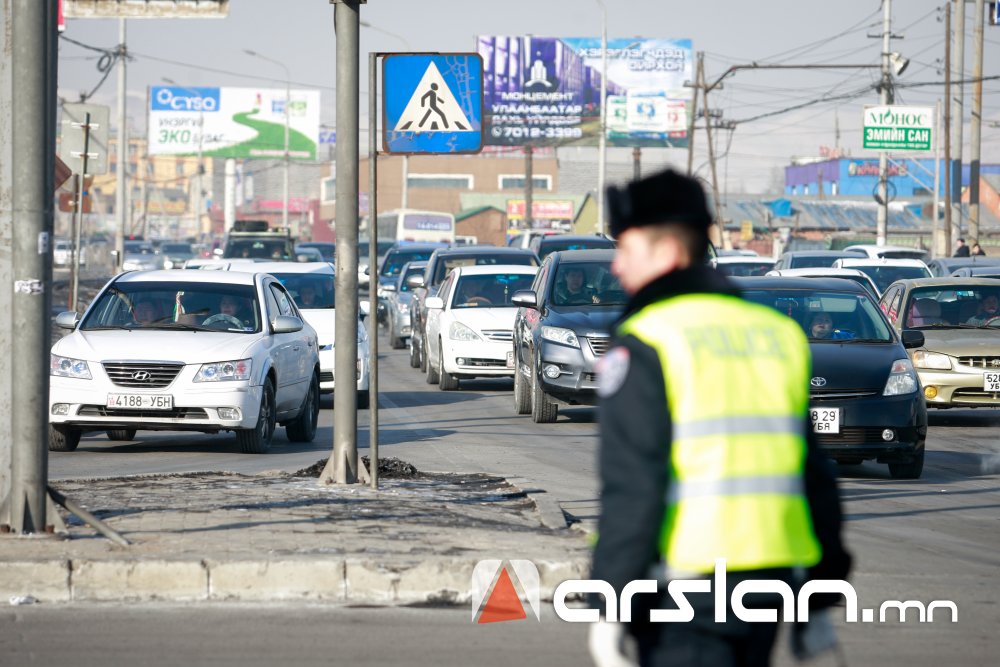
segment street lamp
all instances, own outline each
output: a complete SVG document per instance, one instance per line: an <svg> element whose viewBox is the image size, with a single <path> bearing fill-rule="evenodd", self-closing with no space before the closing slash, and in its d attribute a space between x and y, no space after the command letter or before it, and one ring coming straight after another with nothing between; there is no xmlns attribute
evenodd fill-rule
<svg viewBox="0 0 1000 667"><path fill-rule="evenodd" d="M284 170L282 224L284 228L289 229L288 209L289 207L289 116L291 100L290 97L290 69L283 63L249 49L243 51L248 55L256 57L279 66L283 68L285 72L286 84L286 97L284 107Z"/></svg>
<svg viewBox="0 0 1000 667"><path fill-rule="evenodd" d="M599 147L598 194L598 231L602 234L606 234L605 213L605 194L606 162L606 96L607 74L607 11L603 0L596 0L602 11L601 62L602 67L600 93L600 124Z"/></svg>
<svg viewBox="0 0 1000 667"><path fill-rule="evenodd" d="M211 226L209 222L209 229L204 229L202 225L203 190L203 176L204 172L203 157L204 115L204 111L203 104L199 103L199 126L196 174L197 172L197 185L194 209L195 213L195 226L199 234L203 236L207 233L211 233ZM174 80L167 77L162 77L161 80L166 84L178 87L200 98L200 96L196 90L177 84Z"/></svg>

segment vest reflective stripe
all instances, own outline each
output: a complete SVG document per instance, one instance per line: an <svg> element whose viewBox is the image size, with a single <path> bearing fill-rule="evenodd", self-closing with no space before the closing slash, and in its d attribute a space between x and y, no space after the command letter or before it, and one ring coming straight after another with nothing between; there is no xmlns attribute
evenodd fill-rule
<svg viewBox="0 0 1000 667"><path fill-rule="evenodd" d="M781 567L805 567L819 562L820 548L814 534L803 486L805 443L803 429L807 416L811 356L804 333L796 323L768 308L724 295L694 294L655 303L634 314L619 327L619 334L632 334L658 351L672 420L669 498L661 531L660 549L668 568L690 572L711 573L716 558L725 558L731 571Z"/></svg>
<svg viewBox="0 0 1000 667"><path fill-rule="evenodd" d="M723 479L678 482L671 485L667 498L669 503L674 503L678 501L706 496L732 496L748 494L767 494L802 495L804 491L804 482L801 476L776 476L747 477Z"/></svg>
<svg viewBox="0 0 1000 667"><path fill-rule="evenodd" d="M699 437L722 435L728 433L745 433L793 435L800 435L803 422L801 417L775 416L736 416L732 417L720 417L699 421L681 423L674 426L674 438L678 440Z"/></svg>

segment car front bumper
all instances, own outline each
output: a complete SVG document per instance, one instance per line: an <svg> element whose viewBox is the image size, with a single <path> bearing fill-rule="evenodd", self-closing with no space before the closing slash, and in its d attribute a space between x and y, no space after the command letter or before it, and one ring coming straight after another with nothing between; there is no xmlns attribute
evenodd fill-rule
<svg viewBox="0 0 1000 667"><path fill-rule="evenodd" d="M334 374L335 364L335 349L321 349L319 353L320 369L320 389L321 393L332 393L335 388L335 378ZM357 391L367 391L369 388L369 372L367 359L360 358L356 367Z"/></svg>
<svg viewBox="0 0 1000 667"><path fill-rule="evenodd" d="M539 365L536 370L541 388L549 397L570 405L596 405L598 381L596 367L601 355L596 352L586 337L579 337L581 347L574 347L540 339ZM554 378L546 374L546 369L551 367L558 369L559 375Z"/></svg>
<svg viewBox="0 0 1000 667"><path fill-rule="evenodd" d="M446 340L442 351L444 371L459 377L513 377L514 369L512 364L513 356L512 341L462 341ZM512 360L508 367L508 358Z"/></svg>
<svg viewBox="0 0 1000 667"><path fill-rule="evenodd" d="M948 371L916 368L923 389L928 407L1000 407L1000 392L989 392L984 390L984 372L1000 372L1000 368L992 368L986 369L957 365L955 369Z"/></svg>
<svg viewBox="0 0 1000 667"><path fill-rule="evenodd" d="M108 380L99 379L85 380L54 376L50 377L49 423L78 427L84 430L100 430L112 428L136 428L140 430L175 430L212 431L252 428L257 424L263 387L251 385L246 381L195 383L183 380L183 372L170 385L161 389L140 389L115 385ZM107 408L107 394L171 395L173 404L172 410ZM235 408L239 410L239 419L222 419L219 414L219 408ZM57 405L66 405L65 414L55 414Z"/></svg>
<svg viewBox="0 0 1000 667"><path fill-rule="evenodd" d="M920 391L907 395L887 397L878 392L871 395L852 398L819 397L815 394L811 397L810 408L840 408L840 433L817 433L816 437L821 450L832 458L840 460L867 460L874 459L883 462L907 461L924 446L927 430L927 410Z"/></svg>

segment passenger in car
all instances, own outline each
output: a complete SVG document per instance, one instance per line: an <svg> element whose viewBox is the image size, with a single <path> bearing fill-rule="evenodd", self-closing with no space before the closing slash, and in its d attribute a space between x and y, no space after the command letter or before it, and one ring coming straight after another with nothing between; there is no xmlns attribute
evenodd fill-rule
<svg viewBox="0 0 1000 667"><path fill-rule="evenodd" d="M980 299L979 306L976 314L968 319L965 323L977 326L981 326L996 318L1000 317L1000 302L995 294L984 294Z"/></svg>
<svg viewBox="0 0 1000 667"><path fill-rule="evenodd" d="M832 318L828 313L822 312L814 314L811 319L808 333L811 338L822 339L828 339L832 337L833 329Z"/></svg>

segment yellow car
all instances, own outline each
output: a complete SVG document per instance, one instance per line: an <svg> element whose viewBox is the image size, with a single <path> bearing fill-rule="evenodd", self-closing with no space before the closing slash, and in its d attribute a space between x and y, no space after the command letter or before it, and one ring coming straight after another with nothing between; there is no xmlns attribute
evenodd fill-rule
<svg viewBox="0 0 1000 667"><path fill-rule="evenodd" d="M880 300L881 308L897 331L914 328L924 333L925 344L908 352L920 379L928 407L1000 407L1000 280L983 278L962 278L950 277L901 280L889 286Z"/></svg>

